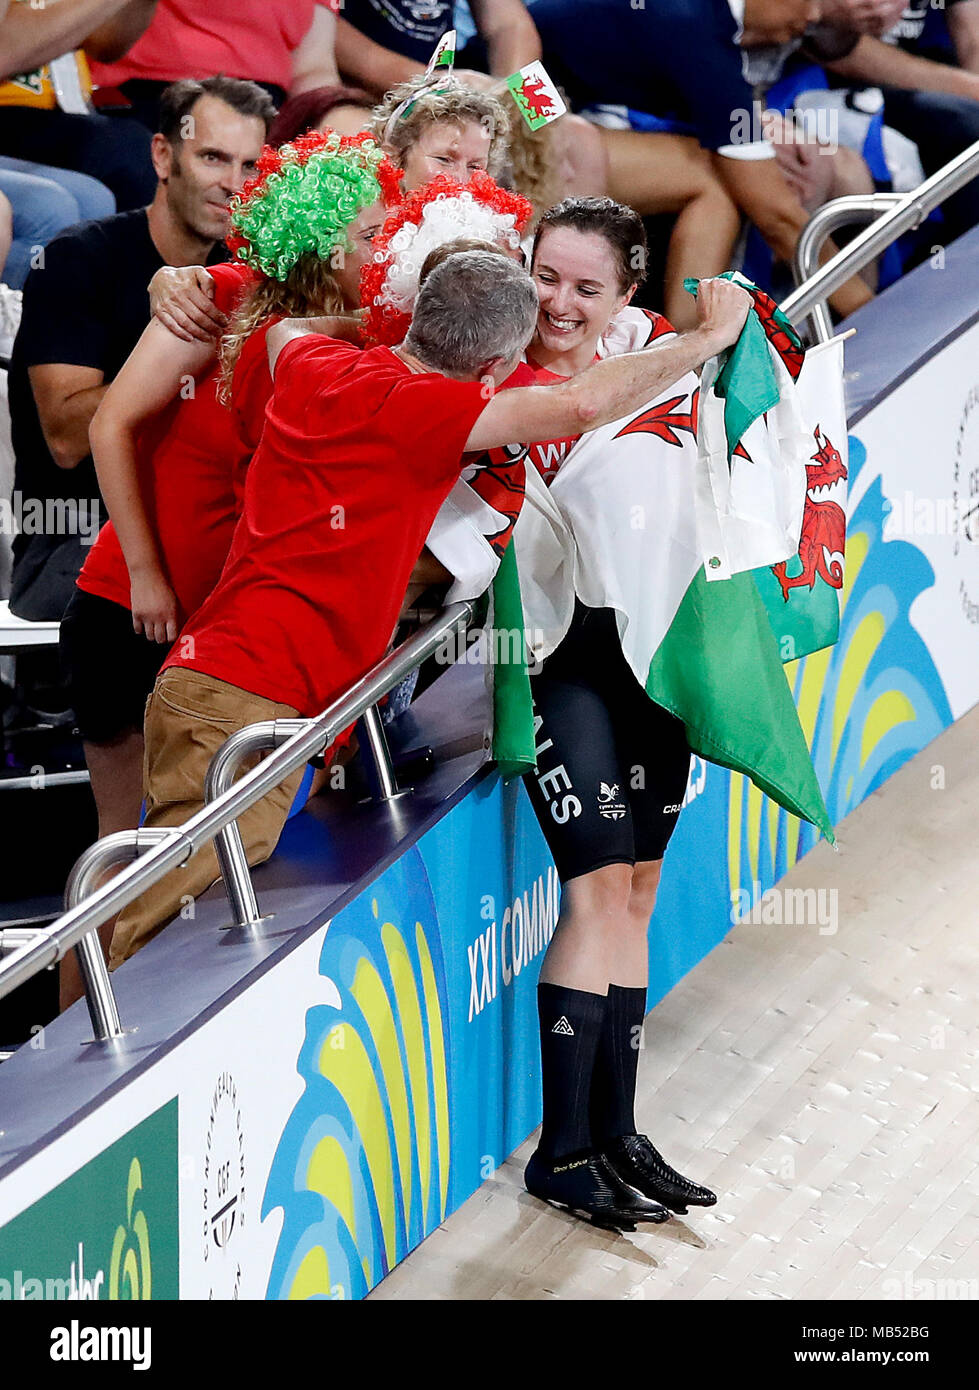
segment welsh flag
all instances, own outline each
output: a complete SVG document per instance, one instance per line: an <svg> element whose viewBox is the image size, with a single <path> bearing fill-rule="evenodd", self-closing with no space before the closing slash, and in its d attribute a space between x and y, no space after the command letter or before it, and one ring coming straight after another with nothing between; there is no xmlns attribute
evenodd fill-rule
<svg viewBox="0 0 979 1390"><path fill-rule="evenodd" d="M837 642L844 568L848 466L848 438L843 385L843 339L837 338L809 349L797 384L802 412L806 422L809 452L805 463L807 483L799 550L789 561L755 570L753 576L777 638L781 659L787 663Z"/></svg>
<svg viewBox="0 0 979 1390"><path fill-rule="evenodd" d="M457 35L454 28L444 33L438 43L426 67L426 77L430 77L434 72L445 73L450 73L453 68L455 59Z"/></svg>
<svg viewBox="0 0 979 1390"><path fill-rule="evenodd" d="M506 85L521 115L531 130L535 132L566 113L567 107L540 60L535 60L507 78Z"/></svg>
<svg viewBox="0 0 979 1390"><path fill-rule="evenodd" d="M524 622L537 656L549 655L548 640L538 650L536 633L552 634L551 650L569 621L575 592L586 605L615 609L624 655L650 698L683 720L691 750L709 761L745 774L779 805L814 824L833 843L835 838L782 665L781 653L751 563L727 554L728 578L710 579L712 555L698 524L697 484L700 383L692 372L638 412L582 436L569 451L550 488L528 467L526 498L513 534ZM743 414L742 438L759 421L753 440L780 418L773 402L753 416L750 379L736 368L721 385ZM618 317L633 328L636 348L663 332L642 311L627 309ZM790 561L798 549L798 529L762 556L774 564ZM797 464L804 492L802 424L779 441ZM797 516L802 516L801 493L795 500Z"/></svg>
<svg viewBox="0 0 979 1390"><path fill-rule="evenodd" d="M728 536L743 569L757 544L768 550L782 538L757 524L764 518L782 525L784 536L800 537L788 558L755 568L755 579L773 627L783 662L793 661L836 642L839 631L839 600L843 581L847 479L847 432L843 383L843 338L803 351L799 335L772 299L737 273L727 274L751 292L755 307L737 344L715 365L706 365L702 382L723 413L723 425L716 423L714 451L702 438L698 505L706 493L718 505L719 519L701 509L701 525L723 547ZM766 413L774 407L786 417L772 429ZM781 487L783 495L773 507L770 490ZM695 293L697 281L688 280L685 287ZM739 529L738 514L745 516L745 529ZM798 455L799 429L804 447Z"/></svg>

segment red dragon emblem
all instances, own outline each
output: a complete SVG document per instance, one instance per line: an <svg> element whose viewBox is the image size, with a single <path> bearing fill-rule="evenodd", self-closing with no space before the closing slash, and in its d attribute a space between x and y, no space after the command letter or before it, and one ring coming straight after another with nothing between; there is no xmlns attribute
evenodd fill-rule
<svg viewBox="0 0 979 1390"><path fill-rule="evenodd" d="M536 120L545 118L557 109L541 78L528 76L524 81L519 90L519 95L526 104L531 117Z"/></svg>
<svg viewBox="0 0 979 1390"><path fill-rule="evenodd" d="M525 482L525 460L529 446L517 444L492 449L472 459L480 470L469 481L469 486L487 503L507 519L506 524L498 533L485 537L495 553L501 558L510 540L524 500Z"/></svg>
<svg viewBox="0 0 979 1390"><path fill-rule="evenodd" d="M688 433L696 437L698 425L699 387L691 394L689 409L684 412L678 408L687 400L686 396L680 395L652 405L636 416L613 437L620 438L631 434L646 433L655 435L671 445L684 447L678 432ZM740 442L734 451L734 455L751 461L750 456Z"/></svg>
<svg viewBox="0 0 979 1390"><path fill-rule="evenodd" d="M618 438L632 434L646 433L655 435L671 445L683 447L677 431L685 432L696 436L699 387L690 396L688 410L679 409L688 399L685 394L675 396L648 407L622 428L614 437Z"/></svg>
<svg viewBox="0 0 979 1390"><path fill-rule="evenodd" d="M806 464L807 490L798 555L803 565L800 574L789 578L786 572L786 561L772 567L787 603L791 588L806 585L813 590L817 576L834 588L841 589L843 581L842 557L844 552L846 519L843 508L835 501L828 499L819 500L818 493L847 478L847 470L838 451L817 424L814 433L818 451L811 456L812 464Z"/></svg>
<svg viewBox="0 0 979 1390"><path fill-rule="evenodd" d="M752 287L748 290L754 302L755 311L769 341L782 360L792 380L796 381L800 375L806 354L800 340L772 297L756 287Z"/></svg>

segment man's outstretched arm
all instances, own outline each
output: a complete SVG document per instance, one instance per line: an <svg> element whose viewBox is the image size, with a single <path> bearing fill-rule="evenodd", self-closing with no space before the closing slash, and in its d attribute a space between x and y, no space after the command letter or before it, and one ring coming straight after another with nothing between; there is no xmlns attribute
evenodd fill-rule
<svg viewBox="0 0 979 1390"><path fill-rule="evenodd" d="M604 360L567 381L556 385L505 390L496 393L478 418L465 444L466 452L501 446L518 440L528 443L563 437L598 428L641 407L686 374L737 340L752 302L745 290L726 280L701 280L697 297L698 327L666 344Z"/></svg>

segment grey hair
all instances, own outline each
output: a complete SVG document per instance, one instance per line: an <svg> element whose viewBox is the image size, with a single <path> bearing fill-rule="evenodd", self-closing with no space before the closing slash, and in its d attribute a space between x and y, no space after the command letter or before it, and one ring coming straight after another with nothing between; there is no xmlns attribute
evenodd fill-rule
<svg viewBox="0 0 979 1390"><path fill-rule="evenodd" d="M405 346L428 366L450 376L473 378L491 359L512 360L525 348L533 333L539 309L537 291L528 273L511 258L486 251L469 251L452 254L429 274L417 297Z"/></svg>

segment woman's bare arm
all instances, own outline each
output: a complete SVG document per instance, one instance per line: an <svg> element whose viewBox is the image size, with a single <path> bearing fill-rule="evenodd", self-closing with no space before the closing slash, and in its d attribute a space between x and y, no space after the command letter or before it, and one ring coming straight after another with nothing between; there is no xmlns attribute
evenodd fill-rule
<svg viewBox="0 0 979 1390"><path fill-rule="evenodd" d="M188 342L213 342L222 333L228 322L228 317L214 302L215 287L213 278L204 266L163 266L152 276L148 287L151 315L179 339Z"/></svg>
<svg viewBox="0 0 979 1390"><path fill-rule="evenodd" d="M193 389L194 380L214 358L214 344L183 342L155 320L151 322L103 398L90 427L90 440L101 491L118 537L130 575L134 629L159 642L176 640L178 628L177 600L164 575L157 538L150 523L140 483L135 439L139 427L170 404L182 389Z"/></svg>

